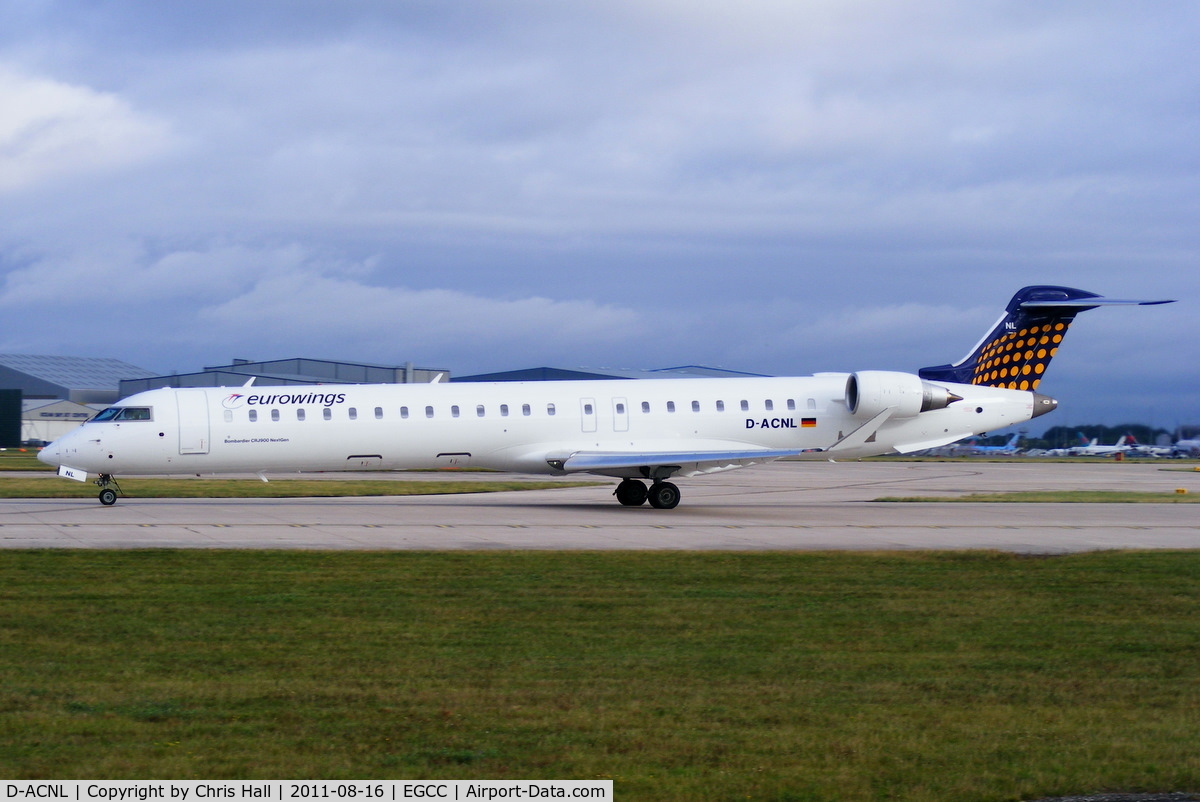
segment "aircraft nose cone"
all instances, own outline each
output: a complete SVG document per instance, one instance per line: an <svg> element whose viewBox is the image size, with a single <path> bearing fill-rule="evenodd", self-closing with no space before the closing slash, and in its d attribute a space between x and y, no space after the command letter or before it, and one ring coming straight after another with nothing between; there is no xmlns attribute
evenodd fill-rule
<svg viewBox="0 0 1200 802"><path fill-rule="evenodd" d="M1035 418L1053 411L1057 408L1058 404L1057 400L1051 397L1038 393L1033 393L1034 398L1033 411L1032 417Z"/></svg>
<svg viewBox="0 0 1200 802"><path fill-rule="evenodd" d="M41 449L37 454L37 459L42 462L51 465L58 465L54 458L57 453L57 450L52 450L51 446L48 446Z"/></svg>

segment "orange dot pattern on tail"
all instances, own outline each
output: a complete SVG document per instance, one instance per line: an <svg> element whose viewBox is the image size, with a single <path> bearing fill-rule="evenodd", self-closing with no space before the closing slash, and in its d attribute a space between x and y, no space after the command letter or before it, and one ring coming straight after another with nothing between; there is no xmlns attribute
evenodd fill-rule
<svg viewBox="0 0 1200 802"><path fill-rule="evenodd" d="M1070 323L1059 321L1025 327L1017 331L1008 332L992 340L982 347L971 381L973 385L982 385L1021 390L1036 390L1050 360L1054 357Z"/></svg>

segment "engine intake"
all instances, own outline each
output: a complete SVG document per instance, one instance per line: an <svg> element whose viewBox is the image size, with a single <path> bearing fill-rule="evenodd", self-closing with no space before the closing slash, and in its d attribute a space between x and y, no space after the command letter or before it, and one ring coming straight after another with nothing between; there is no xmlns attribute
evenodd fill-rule
<svg viewBox="0 0 1200 802"><path fill-rule="evenodd" d="M912 374L884 371L860 371L849 376L846 388L846 402L851 414L872 417L889 408L895 408L893 417L913 417L923 412L945 408L962 398L943 387L927 382Z"/></svg>

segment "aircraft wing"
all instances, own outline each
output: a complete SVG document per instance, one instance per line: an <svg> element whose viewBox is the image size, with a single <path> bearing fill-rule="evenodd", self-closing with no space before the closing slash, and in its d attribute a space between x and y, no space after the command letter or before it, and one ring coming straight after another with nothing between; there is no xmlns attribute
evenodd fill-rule
<svg viewBox="0 0 1200 802"><path fill-rule="evenodd" d="M551 466L568 473L585 472L626 477L634 471L649 479L664 479L672 475L691 476L722 471L775 460L804 453L799 450L760 450L668 452L576 452L562 459L548 459Z"/></svg>

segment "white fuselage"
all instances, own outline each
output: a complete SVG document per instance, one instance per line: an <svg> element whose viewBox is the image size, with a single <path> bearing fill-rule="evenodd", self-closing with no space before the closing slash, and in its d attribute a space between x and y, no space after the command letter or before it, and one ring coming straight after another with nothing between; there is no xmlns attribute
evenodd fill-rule
<svg viewBox="0 0 1200 802"><path fill-rule="evenodd" d="M571 456L580 453L628 454L634 463L640 455L709 454L719 458L672 471L685 476L745 463L718 464L720 455L759 451L793 451L803 457L830 459L916 451L1027 420L1034 415L1034 393L988 387L938 383L938 388L960 397L945 407L919 413L891 400L889 376L920 382L909 374L872 374L883 388L852 412L847 399L849 374L821 374L809 377L301 386L178 389L166 388L139 393L118 403L127 416L89 422L43 449L42 461L103 475L187 474L437 468L471 466L523 473L569 473ZM578 469L615 476L638 476L636 469L627 466ZM858 374L865 389L869 374Z"/></svg>

